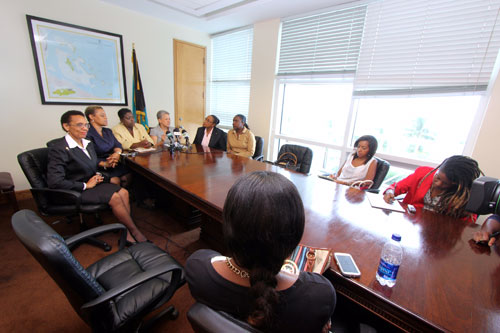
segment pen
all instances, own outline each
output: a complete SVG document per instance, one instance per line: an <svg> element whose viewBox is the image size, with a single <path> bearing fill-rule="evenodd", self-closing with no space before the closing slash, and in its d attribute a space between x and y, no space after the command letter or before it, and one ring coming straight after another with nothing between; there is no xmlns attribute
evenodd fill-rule
<svg viewBox="0 0 500 333"><path fill-rule="evenodd" d="M488 244L490 239L495 237L496 239L499 235L500 237L500 231L497 231L493 233L489 236L488 240L484 240L476 242L477 244L486 245Z"/></svg>
<svg viewBox="0 0 500 333"><path fill-rule="evenodd" d="M494 237L496 238L497 237L500 235L500 231L498 231L493 233L489 236L489 240L490 239Z"/></svg>

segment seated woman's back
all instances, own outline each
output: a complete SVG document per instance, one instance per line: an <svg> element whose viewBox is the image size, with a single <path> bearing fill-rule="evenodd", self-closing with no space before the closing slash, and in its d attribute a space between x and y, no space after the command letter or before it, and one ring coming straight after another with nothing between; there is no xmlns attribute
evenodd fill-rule
<svg viewBox="0 0 500 333"><path fill-rule="evenodd" d="M320 332L332 315L336 302L336 296L335 291L330 282L323 276L315 273L301 272L293 285L285 290L278 290L279 302L276 307L275 332ZM185 267L186 275L192 296L199 302L206 304L215 310L227 312L244 321L251 309L251 299L249 295L249 288L232 282L221 277L211 264L211 260L221 255L213 250L197 250L188 260Z"/></svg>
<svg viewBox="0 0 500 333"><path fill-rule="evenodd" d="M269 331L304 332L318 332L327 326L334 309L336 301L335 291L330 282L321 275L303 272L297 276L280 270L284 261L292 252L298 244L303 234L305 218L303 204L295 186L283 176L272 172L255 172L239 178L229 192L223 210L223 227L225 242L231 257L224 257L212 250L198 250L186 262L186 277L193 297L198 301L218 310L226 311L262 330Z"/></svg>

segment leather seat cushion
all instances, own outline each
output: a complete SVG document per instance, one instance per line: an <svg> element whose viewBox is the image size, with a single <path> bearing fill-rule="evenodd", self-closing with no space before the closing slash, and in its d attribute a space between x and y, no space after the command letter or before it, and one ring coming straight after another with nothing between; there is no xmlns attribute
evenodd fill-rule
<svg viewBox="0 0 500 333"><path fill-rule="evenodd" d="M153 244L148 242L142 242L126 248L100 260L87 268L87 270L99 283L106 290L112 289L121 283L145 271L172 263L179 264L164 251L160 249ZM151 307L161 301L163 294L170 284L171 273L167 273L151 280L114 299L115 309L115 324L124 321L128 318L134 317L136 313L143 311L149 311ZM156 297L158 302L149 303L151 299L155 299Z"/></svg>

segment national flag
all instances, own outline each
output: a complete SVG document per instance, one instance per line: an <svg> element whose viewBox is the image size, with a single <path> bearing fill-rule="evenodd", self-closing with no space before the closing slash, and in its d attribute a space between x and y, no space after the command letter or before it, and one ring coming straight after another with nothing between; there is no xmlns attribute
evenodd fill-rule
<svg viewBox="0 0 500 333"><path fill-rule="evenodd" d="M132 61L134 69L133 86L133 114L137 123L142 124L146 129L149 133L148 119L147 116L146 107L143 90L143 88L140 76L138 63L135 48L133 48Z"/></svg>

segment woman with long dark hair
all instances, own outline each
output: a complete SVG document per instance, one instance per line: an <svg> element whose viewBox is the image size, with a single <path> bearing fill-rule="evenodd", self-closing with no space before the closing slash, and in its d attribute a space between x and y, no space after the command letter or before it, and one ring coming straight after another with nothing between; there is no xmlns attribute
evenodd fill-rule
<svg viewBox="0 0 500 333"><path fill-rule="evenodd" d="M473 180L480 176L481 172L477 162L473 159L469 157L460 155L455 155L446 159L439 165L435 168L429 167L420 167L416 169L414 173L402 180L391 185L384 193L384 200L387 202L392 202L395 196L405 193L407 194L402 203L409 204L442 214L471 221L475 221L477 216L464 210L470 196L470 190Z"/></svg>
<svg viewBox="0 0 500 333"><path fill-rule="evenodd" d="M293 183L280 174L261 171L251 173L238 179L228 193L223 210L223 228L224 238L230 257L225 257L212 250L199 250L188 259L186 265L186 277L192 294L195 299L215 309L230 313L263 331L284 332L320 332L327 327L336 303L336 296L332 284L324 277L315 273L305 272L295 275L281 270L282 265L299 243L304 230L305 217L303 204L299 194Z"/></svg>

